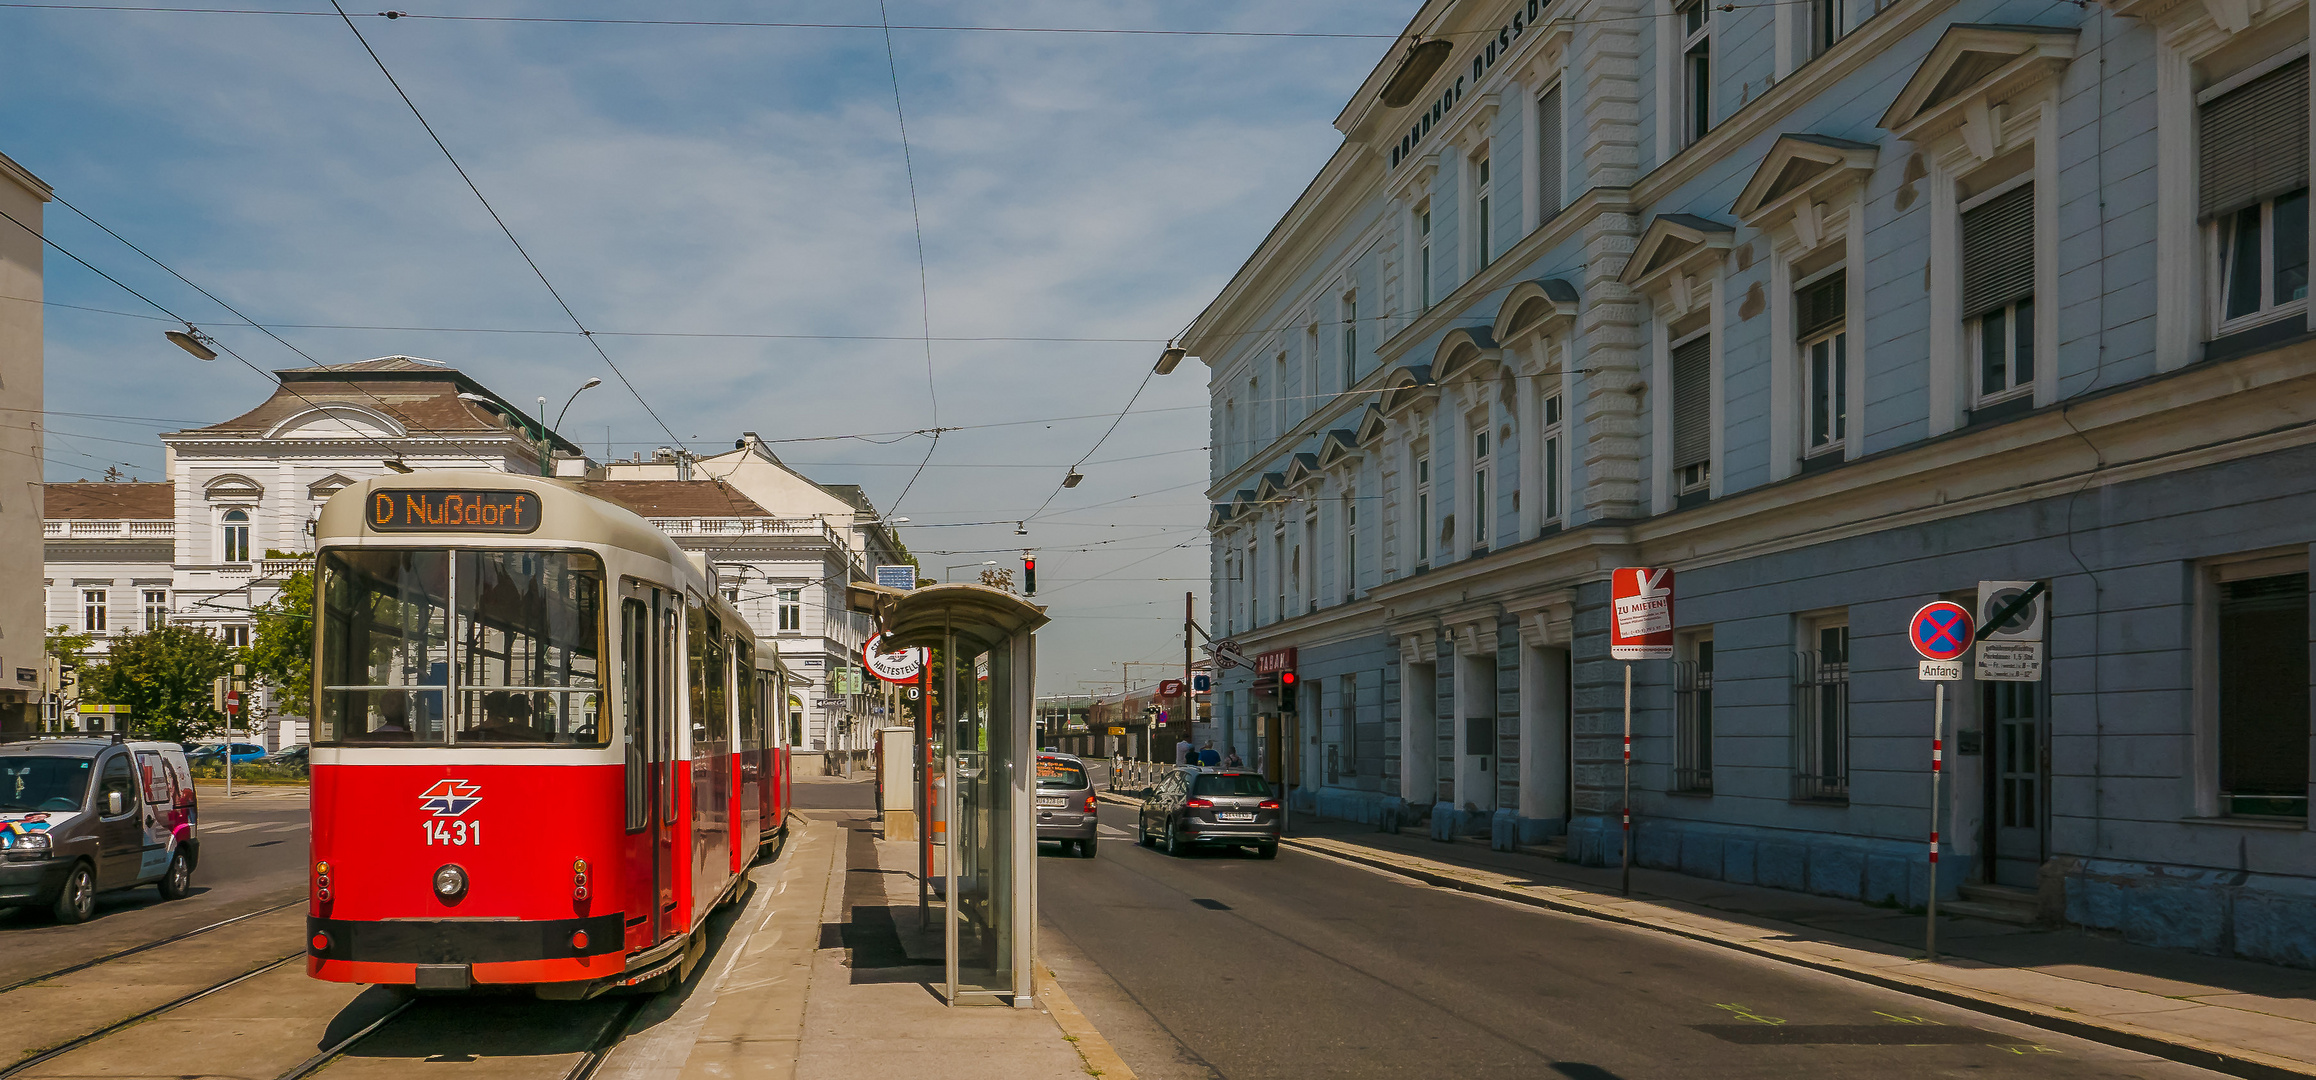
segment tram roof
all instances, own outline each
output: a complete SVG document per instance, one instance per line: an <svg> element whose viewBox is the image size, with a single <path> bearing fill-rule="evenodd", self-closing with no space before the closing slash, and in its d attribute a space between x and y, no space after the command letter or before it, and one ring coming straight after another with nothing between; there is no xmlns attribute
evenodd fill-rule
<svg viewBox="0 0 2316 1080"><path fill-rule="evenodd" d="M665 561L675 566L684 583L706 594L713 593L687 553L674 541L636 513L612 501L590 494L568 481L483 470L431 470L369 478L344 488L325 503L316 530L321 539L389 536L404 541L433 541L444 543L477 539L530 539L551 546L574 543L612 546ZM539 497L540 525L528 534L448 530L440 532L382 534L367 528L362 510L370 494L380 491L528 491Z"/></svg>

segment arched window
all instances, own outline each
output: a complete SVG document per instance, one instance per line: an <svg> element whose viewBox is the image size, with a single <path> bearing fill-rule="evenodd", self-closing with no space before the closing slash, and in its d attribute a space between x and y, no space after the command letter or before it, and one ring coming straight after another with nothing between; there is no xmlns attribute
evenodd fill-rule
<svg viewBox="0 0 2316 1080"><path fill-rule="evenodd" d="M245 563L250 561L249 548L250 533L249 516L245 510L229 510L223 517L223 563Z"/></svg>

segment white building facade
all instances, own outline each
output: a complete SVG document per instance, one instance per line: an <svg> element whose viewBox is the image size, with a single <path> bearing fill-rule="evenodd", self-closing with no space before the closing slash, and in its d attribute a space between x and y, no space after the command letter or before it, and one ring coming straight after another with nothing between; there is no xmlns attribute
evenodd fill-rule
<svg viewBox="0 0 2316 1080"><path fill-rule="evenodd" d="M1429 817L1435 836L1478 832L1505 846L1565 835L1571 858L1617 861L1623 665L1607 657L1608 573L1615 566L1672 566L1678 581L1676 660L1636 664L1633 801L1639 863L1734 881L1919 905L1928 892L1922 846L1934 826L1947 840L1942 885L2160 944L2316 967L2316 833L2310 832L2309 551L2316 525L2316 342L2307 324L2310 6L2117 0L2103 8L1950 0L1736 6L1657 0L1430 0L1337 119L1342 146L1183 341L1211 368L1214 624L1251 654L1296 649L1302 801L1336 817ZM1930 805L1928 684L1917 681L1906 616L1931 599L1973 599L1980 580L2043 581L2051 604L2044 680L1956 686L1946 795ZM1218 723L1243 748L1277 699L1241 669L1220 679Z"/></svg>

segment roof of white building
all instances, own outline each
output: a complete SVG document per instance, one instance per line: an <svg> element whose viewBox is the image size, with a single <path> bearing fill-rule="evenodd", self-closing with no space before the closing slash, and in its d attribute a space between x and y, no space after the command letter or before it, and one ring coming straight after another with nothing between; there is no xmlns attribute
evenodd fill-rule
<svg viewBox="0 0 2316 1080"><path fill-rule="evenodd" d="M357 362L274 371L280 385L263 403L233 419L163 435L164 441L174 436L223 436L266 437L300 416L334 406L376 414L414 434L462 435L500 433L515 428L538 429L538 421L458 369L432 360L396 355ZM581 449L558 436L553 436L559 449L576 455ZM506 412L460 397L462 393L487 399Z"/></svg>
<svg viewBox="0 0 2316 1080"><path fill-rule="evenodd" d="M771 517L771 512L720 480L696 480L643 480L581 481L574 484L583 492L615 503L645 517Z"/></svg>
<svg viewBox="0 0 2316 1080"><path fill-rule="evenodd" d="M43 517L50 520L73 519L127 519L162 520L175 518L174 484L166 482L76 482L45 484Z"/></svg>

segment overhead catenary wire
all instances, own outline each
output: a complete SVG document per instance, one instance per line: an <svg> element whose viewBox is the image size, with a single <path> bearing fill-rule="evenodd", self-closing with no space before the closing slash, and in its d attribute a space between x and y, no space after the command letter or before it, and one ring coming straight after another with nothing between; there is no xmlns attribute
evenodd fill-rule
<svg viewBox="0 0 2316 1080"><path fill-rule="evenodd" d="M935 376L930 319L929 280L924 249L922 220L907 131L896 57L888 25L883 36L895 108L911 210L920 288L920 313L932 424L925 456L886 512L896 514L938 449L941 432L937 383ZM889 23L884 0L879 0L880 23Z"/></svg>
<svg viewBox="0 0 2316 1080"><path fill-rule="evenodd" d="M443 155L555 301L614 374L652 418L679 445L689 446L657 412L608 353L556 288L434 129L338 1L330 0L333 8Z"/></svg>

